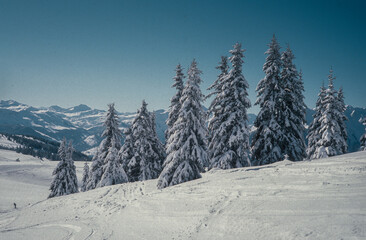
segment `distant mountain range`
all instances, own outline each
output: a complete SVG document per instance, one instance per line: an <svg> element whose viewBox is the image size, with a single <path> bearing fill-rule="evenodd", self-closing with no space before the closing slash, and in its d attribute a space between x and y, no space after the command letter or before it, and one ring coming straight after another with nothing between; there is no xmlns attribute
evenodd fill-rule
<svg viewBox="0 0 366 240"><path fill-rule="evenodd" d="M55 141L60 141L64 137L73 141L74 147L78 150L90 155L94 153L95 147L99 145L103 128L102 126L106 112L105 110L92 109L86 105L82 104L71 108L64 108L57 106L51 106L47 108L37 108L12 100L2 101L0 103L0 133L17 134L33 136ZM347 123L349 149L351 152L359 150L359 139L365 128L358 121L361 116L366 116L366 109L349 106L347 106L346 115L349 120ZM166 121L168 114L166 110L156 110L156 116L157 132L160 139L164 142L164 132L166 129L165 119ZM121 121L120 129L123 129L129 126L137 113L118 113ZM308 109L307 114L307 121L309 125L312 120L313 110ZM252 125L256 116L253 114L249 114L249 124Z"/></svg>
<svg viewBox="0 0 366 240"><path fill-rule="evenodd" d="M58 141L65 137L69 140L73 140L74 147L79 151L83 151L87 154L93 154L93 149L98 146L101 140L101 134L103 130L103 124L106 111L102 110L92 109L86 105L82 104L71 108L64 108L57 106L51 106L47 108L37 108L11 100L0 101L0 133L17 134L39 137L49 140ZM157 110L156 115L157 131L160 138L164 140L164 132L166 128L165 121L167 117L167 113L163 110ZM137 113L119 113L121 123L120 128L123 129L129 126Z"/></svg>

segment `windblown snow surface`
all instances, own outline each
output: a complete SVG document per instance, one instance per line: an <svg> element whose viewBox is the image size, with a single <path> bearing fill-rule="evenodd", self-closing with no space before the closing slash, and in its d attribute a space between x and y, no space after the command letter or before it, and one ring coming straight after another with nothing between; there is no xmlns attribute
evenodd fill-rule
<svg viewBox="0 0 366 240"><path fill-rule="evenodd" d="M26 156L19 163L8 159L18 157L13 152L0 150L0 181L1 185L0 200L0 239L176 239L366 239L366 152L359 152L331 158L295 163L286 161L259 167L252 167L229 170L212 170L204 174L200 179L160 190L156 188L156 180L124 184L101 188L83 193L47 199L52 170L55 164ZM12 201L18 201L19 209L13 209ZM77 169L81 171L82 163L77 163Z"/></svg>

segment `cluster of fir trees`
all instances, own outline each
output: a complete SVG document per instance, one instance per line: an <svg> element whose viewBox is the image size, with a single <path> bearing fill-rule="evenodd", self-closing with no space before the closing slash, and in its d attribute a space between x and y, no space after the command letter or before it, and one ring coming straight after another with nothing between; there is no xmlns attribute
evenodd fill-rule
<svg viewBox="0 0 366 240"><path fill-rule="evenodd" d="M72 144L71 140L68 145L65 137L60 145L58 151L58 155L60 158L60 160L53 172L54 177L52 182L50 188L51 193L49 194L49 198L76 193L78 192L78 182L76 174L76 169L72 158L74 150Z"/></svg>
<svg viewBox="0 0 366 240"><path fill-rule="evenodd" d="M202 81L200 75L203 73L197 68L197 63L194 59L187 72L187 80L183 88L183 77L181 65L177 66L174 87L176 87L177 91L171 102L169 114L167 121L168 127L166 133L166 150L167 156L164 162L163 169L159 177L157 186L160 189L202 177L200 173L205 171L209 164L207 153L207 141L206 136L207 132L205 124L206 114L203 108L202 103L204 97L200 89L200 85Z"/></svg>
<svg viewBox="0 0 366 240"><path fill-rule="evenodd" d="M163 144L160 142L156 133L155 122L155 114L148 111L146 102L143 101L142 106L138 111L136 116L133 122L129 128L125 130L125 140L122 146L121 139L122 134L119 128L119 120L115 109L114 104L110 104L104 124L105 129L102 135L104 138L98 148L97 152L94 157L90 168L85 163L82 182L81 191L85 191L100 187L128 182L141 181L157 178L162 170L162 165L165 158L165 152Z"/></svg>
<svg viewBox="0 0 366 240"><path fill-rule="evenodd" d="M285 157L292 161L299 161L304 159L306 155L306 148L304 138L304 130L306 107L303 94L304 89L303 85L302 74L298 72L293 62L294 56L289 46L281 54L279 45L274 35L270 44L269 48L265 53L267 56L263 69L265 76L258 84L256 89L257 97L255 104L260 106L260 110L254 123L256 129L251 143L252 161L252 165L259 165L268 164L283 160Z"/></svg>
<svg viewBox="0 0 366 240"><path fill-rule="evenodd" d="M177 90L176 94L172 99L167 123L168 129L166 133L167 142L166 146L167 158L164 164L164 168L158 180L158 188L162 188L198 178L205 168L209 169L214 168L228 169L252 165L259 165L268 164L286 159L293 161L300 161L307 157L315 158L338 155L347 152L347 136L345 123L347 119L344 114L345 107L342 89L337 93L333 92L332 81L325 100L322 104L326 110L318 113L313 125L320 123L320 130L316 133L312 132L312 125L308 136L316 135L318 140L316 144L326 150L320 155L309 154L312 144L307 150L304 138L306 115L306 106L304 102L302 72L298 72L293 62L294 56L289 46L282 53L274 35L268 49L265 53L267 55L263 70L266 76L257 84L257 99L254 105L259 105L260 111L254 123L256 129L250 146L249 135L247 111L251 104L248 98L248 84L242 73L243 55L244 51L239 43L235 44L230 57L222 57L218 67L220 73L217 79L210 87L211 92L208 96L214 96L208 111L208 129L205 128L205 115L201 104L203 96L199 89L200 79L195 60L188 71L188 79L183 89L183 77L181 65L177 66L174 86ZM331 147L339 150L331 151ZM231 64L231 70L228 64L229 60Z"/></svg>
<svg viewBox="0 0 366 240"><path fill-rule="evenodd" d="M85 191L99 187L127 182L140 181L157 178L159 189L200 178L203 171L213 168L227 169L253 165L263 165L287 159L293 161L303 160L307 155L304 138L306 106L304 102L302 73L298 72L293 62L294 56L289 46L282 54L275 36L272 38L263 69L265 76L258 84L256 104L261 108L254 125L256 129L250 146L247 110L252 106L248 97L248 84L242 72L244 52L239 43L235 44L230 57L222 57L218 67L220 73L217 79L209 88L213 97L207 113L204 111L202 103L205 98L200 89L202 72L198 68L194 59L187 72L187 82L183 82L185 77L181 65L177 66L173 86L177 93L172 97L167 121L166 142L165 148L158 139L155 127L155 115L147 110L145 100L130 127L125 130L125 140L122 147L118 117L113 104L110 104L105 123L105 130L102 135L104 138L98 149L91 166L85 165L81 190ZM333 77L330 77L330 84L318 102L322 110L315 113L313 123L310 127L308 157L314 158L337 155L347 151L344 110L345 108L342 89L337 94L333 87ZM316 154L310 153L314 145ZM332 152L331 147L340 149ZM339 137L334 137L334 133L339 133ZM206 118L209 122L206 128Z"/></svg>
<svg viewBox="0 0 366 240"><path fill-rule="evenodd" d="M251 165L249 153L250 153L249 139L250 131L248 127L248 123L247 110L251 107L251 103L248 97L248 90L249 86L245 78L242 73L243 55L244 50L240 48L242 44L236 43L233 49L229 58L222 56L221 61L216 68L221 71L217 79L209 88L211 92L208 96L214 96L213 100L210 105L208 111L209 115L208 128L208 153L210 161L210 168L217 168L226 169L242 167ZM228 60L233 67L229 70Z"/></svg>
<svg viewBox="0 0 366 240"><path fill-rule="evenodd" d="M159 178L158 183L159 188L173 185L200 177L205 168L209 166L206 149L206 129L205 124L206 114L202 106L203 96L199 88L201 72L198 68L195 59L188 70L188 79L184 87L182 68L178 64L174 85L177 89L177 95L173 97L167 122L168 128L166 132L167 143L165 147L159 140L156 132L155 121L155 114L148 111L146 102L143 103L130 127L124 131L125 136L124 145L121 144L121 133L119 129L119 120L113 104L110 104L104 125L105 129L102 135L104 138L97 150L90 168L85 163L81 191L85 191L104 186L136 181L140 181Z"/></svg>
<svg viewBox="0 0 366 240"><path fill-rule="evenodd" d="M172 99L169 114L167 121L166 142L167 157L164 163L164 168L158 179L158 188L163 188L199 178L201 173L208 169L215 168L227 169L241 167L250 165L249 133L247 111L251 104L248 98L248 84L242 73L243 56L243 50L240 43L236 43L229 58L222 56L218 68L220 73L217 79L208 89L212 91L207 97L213 96L213 100L206 114L201 104L204 98L199 86L201 82L201 72L197 67L197 62L193 61L187 73L187 80L183 88L183 75L181 66L177 65L174 86L177 90L175 95ZM207 129L205 123L208 116L209 117ZM231 70L229 64L231 62Z"/></svg>
<svg viewBox="0 0 366 240"><path fill-rule="evenodd" d="M347 143L347 133L346 124L347 118L344 113L346 107L344 101L344 97L342 87L337 92L334 88L333 82L335 78L333 75L333 71L331 68L328 78L329 81L328 88L322 86L318 95L319 96L316 105L315 113L313 116L313 122L309 125L307 156L308 159L321 158L333 156L346 153L348 148Z"/></svg>
<svg viewBox="0 0 366 240"><path fill-rule="evenodd" d="M281 54L279 45L274 36L266 52L267 56L263 69L265 76L258 84L257 89L257 99L256 103L261 107L260 111L255 121L254 125L257 129L252 140L252 165L261 165L271 163L282 160L285 158L292 161L301 161L306 157L309 159L327 157L347 153L347 138L346 123L347 119L344 113L346 109L342 88L337 91L334 88L333 82L334 78L332 68L330 71L328 89L322 87L316 106L316 110L313 121L309 127L308 140L308 144L307 149L303 137L304 131L306 107L303 94L304 89L301 71L298 73L293 62L294 56L289 47Z"/></svg>

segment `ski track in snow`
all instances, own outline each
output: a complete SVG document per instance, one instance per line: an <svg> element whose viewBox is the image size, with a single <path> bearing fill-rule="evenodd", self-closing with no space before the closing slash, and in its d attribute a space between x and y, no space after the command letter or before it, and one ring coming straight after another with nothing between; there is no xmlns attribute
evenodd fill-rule
<svg viewBox="0 0 366 240"><path fill-rule="evenodd" d="M33 185L23 185L24 182L32 183L33 175L28 172L37 173L35 168L29 168L29 164L33 164L31 159L24 165L25 176L21 178L12 176L12 168L7 161L1 163L3 155L8 153L0 150L0 183L13 183L20 188L44 189L45 195L31 198L29 205L21 205L19 209L3 208L0 214L0 240L25 239L174 239L356 239L366 239L366 152L349 154L332 158L295 163L284 161L266 166L224 170L213 169L200 179L160 190L156 188L156 180L130 183L100 188L83 193L47 199L49 181L42 184L38 176ZM45 161L40 169L43 176L47 169L50 175L54 166ZM0 195L0 207L9 200ZM18 165L14 164L15 172L22 170ZM28 196L19 195L20 199Z"/></svg>

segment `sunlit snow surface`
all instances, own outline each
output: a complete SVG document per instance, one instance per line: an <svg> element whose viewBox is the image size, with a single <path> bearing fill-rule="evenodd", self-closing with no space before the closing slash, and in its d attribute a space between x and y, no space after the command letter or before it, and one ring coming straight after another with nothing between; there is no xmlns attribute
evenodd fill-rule
<svg viewBox="0 0 366 240"><path fill-rule="evenodd" d="M4 135L0 134L0 147L3 147L13 149L17 149L15 148L20 147L20 144L17 143L9 140Z"/></svg>
<svg viewBox="0 0 366 240"><path fill-rule="evenodd" d="M213 170L204 174L201 179L161 190L156 190L156 180L106 187L83 193L50 199L46 199L52 171L56 163L21 155L8 151L0 150L0 239L181 239L366 239L366 151L325 159L294 163L286 161L266 166L245 168L230 170ZM83 162L77 163L79 179ZM14 210L12 204L16 200L19 208ZM14 161L18 156L22 156L21 162Z"/></svg>

